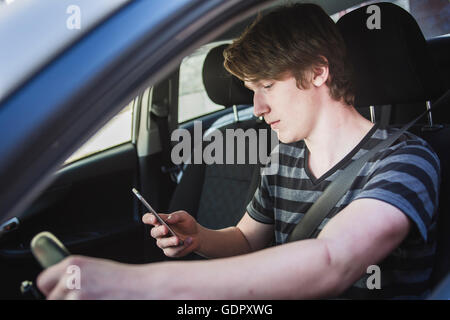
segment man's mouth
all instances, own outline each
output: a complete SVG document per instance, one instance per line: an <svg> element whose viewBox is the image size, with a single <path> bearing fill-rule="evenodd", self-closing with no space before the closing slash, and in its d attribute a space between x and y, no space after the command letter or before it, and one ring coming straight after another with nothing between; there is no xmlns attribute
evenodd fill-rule
<svg viewBox="0 0 450 320"><path fill-rule="evenodd" d="M278 121L268 122L268 123L272 129L275 129L278 125L280 121L281 120L276 120Z"/></svg>

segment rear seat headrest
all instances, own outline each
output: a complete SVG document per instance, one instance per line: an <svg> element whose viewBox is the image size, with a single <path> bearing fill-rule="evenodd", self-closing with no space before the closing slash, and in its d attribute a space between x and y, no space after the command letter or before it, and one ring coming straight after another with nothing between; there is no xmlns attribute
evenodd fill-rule
<svg viewBox="0 0 450 320"><path fill-rule="evenodd" d="M367 25L368 18L375 13L367 13L368 6L361 7L343 16L337 23L347 45L349 61L353 64L355 75L355 84L356 94L355 105L359 107L374 105L415 102L430 100L438 97L444 93L440 74L436 72L436 66L428 51L426 42L422 33L414 18L406 11L399 6L389 3L378 3L374 4L380 8L380 29L369 29Z"/></svg>
<svg viewBox="0 0 450 320"><path fill-rule="evenodd" d="M245 87L243 82L236 77L230 74L223 66L224 62L223 51L229 45L223 44L210 50L205 59L202 72L204 87L209 98L215 103L227 107L231 107L234 105L253 105L253 92Z"/></svg>

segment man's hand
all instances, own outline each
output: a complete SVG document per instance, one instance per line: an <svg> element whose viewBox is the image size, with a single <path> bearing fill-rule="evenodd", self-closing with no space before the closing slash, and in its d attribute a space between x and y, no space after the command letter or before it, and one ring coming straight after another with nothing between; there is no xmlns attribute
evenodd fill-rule
<svg viewBox="0 0 450 320"><path fill-rule="evenodd" d="M37 278L37 286L41 291L49 300L64 299L141 299L147 294L143 291L147 289L139 283L143 275L139 267L95 258L90 258L79 256L70 256L59 263L43 271ZM74 280L75 275L72 271L75 269L79 270L79 277L80 282L77 290Z"/></svg>
<svg viewBox="0 0 450 320"><path fill-rule="evenodd" d="M178 211L171 214L160 214L161 218L168 224L170 225L180 238L184 241L183 245L179 246L179 238L175 236L166 237L169 232L166 226L160 224L153 214L149 213L145 214L142 218L143 223L154 226L151 230L150 235L157 240L156 245L162 249L165 255L169 257L182 257L198 249L200 245L199 233L200 229L195 219L185 211Z"/></svg>

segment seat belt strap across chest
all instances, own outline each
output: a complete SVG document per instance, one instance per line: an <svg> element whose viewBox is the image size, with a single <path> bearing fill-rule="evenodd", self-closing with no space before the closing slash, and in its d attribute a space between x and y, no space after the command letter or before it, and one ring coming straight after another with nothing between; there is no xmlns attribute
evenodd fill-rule
<svg viewBox="0 0 450 320"><path fill-rule="evenodd" d="M410 122L405 125L399 130L378 144L362 156L353 162L343 170L333 182L327 187L323 193L310 208L288 236L287 242L289 242L311 238L314 232L338 202L348 191L364 164L378 152L392 145L398 138L421 118L426 114L442 105L448 104L450 95L450 91L447 91L442 97L437 100L433 107L427 110Z"/></svg>

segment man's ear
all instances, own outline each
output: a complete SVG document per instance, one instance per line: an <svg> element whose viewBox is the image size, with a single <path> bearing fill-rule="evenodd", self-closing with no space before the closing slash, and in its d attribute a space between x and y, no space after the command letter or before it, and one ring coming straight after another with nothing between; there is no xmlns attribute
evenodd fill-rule
<svg viewBox="0 0 450 320"><path fill-rule="evenodd" d="M313 68L312 77L313 77L311 82L315 87L319 87L324 84L328 80L329 74L329 70L328 65L324 65L322 66L317 66Z"/></svg>

